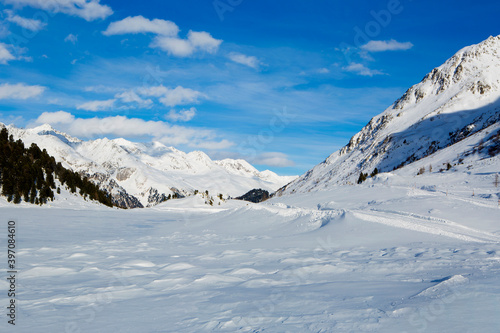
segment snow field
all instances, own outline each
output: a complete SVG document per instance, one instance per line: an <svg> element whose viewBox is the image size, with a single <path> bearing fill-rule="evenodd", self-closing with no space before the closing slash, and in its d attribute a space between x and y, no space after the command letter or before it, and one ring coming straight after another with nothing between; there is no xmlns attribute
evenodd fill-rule
<svg viewBox="0 0 500 333"><path fill-rule="evenodd" d="M500 300L499 274L499 210L492 199L476 197L469 201L465 185L448 181L452 189L448 195L434 189L422 178L417 186L373 184L338 187L329 191L275 198L261 205L231 200L222 206L190 208L195 197L168 202L151 209L125 211L100 207L83 202L80 209L64 208L67 201L77 204L77 197L52 203L53 207L12 206L2 202L2 215L17 218L20 268L19 281L19 314L17 330L21 332L187 332L404 332L473 331L492 332L499 326L497 305ZM0 281L0 289L7 289L7 281ZM0 246L5 248L5 237L1 237ZM7 301L2 297L0 307Z"/></svg>

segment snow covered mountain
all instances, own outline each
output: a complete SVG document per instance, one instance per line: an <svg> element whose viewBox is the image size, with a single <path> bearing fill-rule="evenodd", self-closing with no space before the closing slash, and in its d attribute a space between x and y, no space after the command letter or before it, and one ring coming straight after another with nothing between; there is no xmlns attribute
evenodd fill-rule
<svg viewBox="0 0 500 333"><path fill-rule="evenodd" d="M277 195L323 189L333 185L351 184L356 182L361 172L370 174L376 167L380 173L402 168L409 174L418 174L417 164L422 169L424 161L427 168L433 172L445 171L450 166L467 163L471 165L480 160L487 159L500 153L500 36L489 38L479 44L463 48L441 66L434 69L419 83L413 86L399 99L381 114L375 117L358 133L352 137L347 145L331 155L324 161L293 182L278 191Z"/></svg>
<svg viewBox="0 0 500 333"><path fill-rule="evenodd" d="M121 139L110 140L106 138L88 141L78 139L56 130L49 125L43 125L32 129L24 129L8 126L8 130L16 139L20 139L28 146L35 142L40 148L44 148L67 168L85 175L112 194L115 200L127 208L153 206L163 201L169 196L184 196L193 194L195 190L202 191L208 190L212 195L236 196L241 195L254 188L262 188L273 192L297 177L279 176L268 170L260 172L244 160L231 160L213 161L204 153L200 151L185 153L172 147L168 147L158 142L148 143L136 143Z"/></svg>

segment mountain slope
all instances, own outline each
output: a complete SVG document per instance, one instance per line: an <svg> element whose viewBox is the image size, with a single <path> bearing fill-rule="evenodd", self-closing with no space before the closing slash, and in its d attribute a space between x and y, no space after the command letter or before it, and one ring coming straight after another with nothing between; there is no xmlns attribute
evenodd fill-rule
<svg viewBox="0 0 500 333"><path fill-rule="evenodd" d="M127 208L152 206L167 199L169 195L180 197L193 194L195 190L202 191L207 190L215 195L220 193L226 196L236 196L241 195L254 188L263 188L272 192L293 180L296 177L281 177L270 171L260 172L244 160L232 160L212 161L205 153L198 151L185 153L172 147L168 147L158 142L146 143L136 143L121 139L110 140L106 138L87 141L83 141L56 130L49 125L43 125L32 129L21 129L9 126L9 132L29 145L33 142L44 148L67 168L85 175L113 195L114 200Z"/></svg>
<svg viewBox="0 0 500 333"><path fill-rule="evenodd" d="M77 173L65 168L44 150L43 151L33 142L28 149L21 140L14 140L13 135L9 135L7 128L0 124L0 183L1 195L6 197L7 201L17 204L24 202L39 205L46 204L50 201L54 201L56 191L58 195L65 191L70 192L85 200L90 199L110 207L114 205L110 196L96 185Z"/></svg>
<svg viewBox="0 0 500 333"><path fill-rule="evenodd" d="M369 174L376 168L381 172L386 172L403 167L462 141L466 138L474 138L469 141L469 146L457 146L453 150L456 156L451 157L450 163L462 163L464 158L474 154L476 160L495 155L497 133L500 119L500 37L491 37L479 44L463 48L442 65L427 74L421 82L413 86L399 99L381 114L375 117L358 133L352 137L346 146L331 155L324 161L290 184L278 191L278 195L322 189L330 186L355 183L361 171ZM432 158L427 161L432 164Z"/></svg>

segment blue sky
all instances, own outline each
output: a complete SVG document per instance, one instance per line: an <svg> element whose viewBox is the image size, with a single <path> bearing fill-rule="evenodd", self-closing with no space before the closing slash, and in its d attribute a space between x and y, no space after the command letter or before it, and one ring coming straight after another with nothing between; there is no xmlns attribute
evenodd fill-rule
<svg viewBox="0 0 500 333"><path fill-rule="evenodd" d="M185 151L203 150L213 158L244 158L261 170L270 169L281 174L301 174L341 147L374 116L388 107L412 85L463 47L480 42L490 36L499 34L498 16L500 5L497 1L437 1L413 0L366 1L228 0L141 1L89 0L0 0L0 121L22 127L32 127L45 123L81 138L124 137L133 141L158 141Z"/></svg>

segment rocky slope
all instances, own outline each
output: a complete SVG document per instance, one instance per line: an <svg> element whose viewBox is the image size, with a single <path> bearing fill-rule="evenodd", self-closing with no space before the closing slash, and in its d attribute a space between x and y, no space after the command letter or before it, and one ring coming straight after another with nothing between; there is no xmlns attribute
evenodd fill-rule
<svg viewBox="0 0 500 333"><path fill-rule="evenodd" d="M375 117L358 133L352 137L347 145L331 155L324 161L290 184L280 189L275 195L279 195L323 189L333 185L352 184L356 182L361 172L370 174L376 167L379 172L389 172L403 167L413 170L412 163L426 158L429 165L433 163L432 156L442 155L437 153L447 148L448 164L464 163L464 159L473 160L485 159L498 154L498 141L500 126L500 36L489 38L479 44L463 48L442 65L436 68L426 75L421 82L413 86L399 99L381 114ZM442 165L435 165L434 170L438 171ZM467 145L457 145L467 139ZM442 164L442 160L433 161Z"/></svg>

